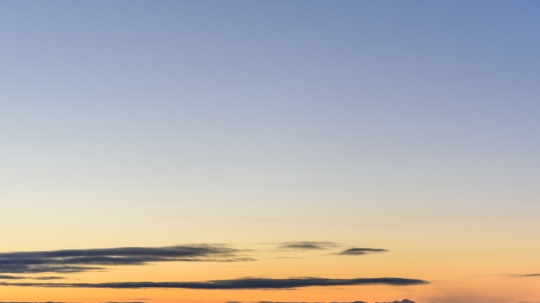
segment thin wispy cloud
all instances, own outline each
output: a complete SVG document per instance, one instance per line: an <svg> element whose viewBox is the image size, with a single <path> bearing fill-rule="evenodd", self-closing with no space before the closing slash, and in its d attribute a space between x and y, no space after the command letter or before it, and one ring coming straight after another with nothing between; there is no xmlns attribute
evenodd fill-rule
<svg viewBox="0 0 540 303"><path fill-rule="evenodd" d="M41 277L34 277L30 279L37 280L60 280L65 279L64 277L56 276L45 276Z"/></svg>
<svg viewBox="0 0 540 303"><path fill-rule="evenodd" d="M239 254L243 251L219 245L193 245L189 246L177 246L153 248L141 247L133 247L98 249L60 250L52 251L18 252L0 253L0 273L24 273L28 274L53 272L54 273L71 273L105 269L112 266L129 265L144 265L149 263L182 261L187 262L217 261L222 262L247 261L254 260Z"/></svg>
<svg viewBox="0 0 540 303"><path fill-rule="evenodd" d="M250 289L291 289L318 286L323 287L347 286L360 285L383 285L402 286L428 284L425 280L389 277L379 278L334 279L309 277L297 278L274 279L264 278L245 278L225 280L216 280L197 282L121 282L99 283L12 283L0 282L0 286L40 287L55 288L96 288L119 289L137 289L158 288L181 289L199 289L212 290L216 289L225 290Z"/></svg>
<svg viewBox="0 0 540 303"><path fill-rule="evenodd" d="M373 248L350 248L335 254L340 255L364 255L368 254L379 253L388 252L388 250L387 249Z"/></svg>
<svg viewBox="0 0 540 303"><path fill-rule="evenodd" d="M529 277L540 277L540 273L535 273L531 274L513 274L507 275L510 277L526 278Z"/></svg>
<svg viewBox="0 0 540 303"><path fill-rule="evenodd" d="M63 277L57 276L50 276L32 277L20 276L4 275L0 275L0 280L21 280L25 279L40 280L55 280L64 279Z"/></svg>
<svg viewBox="0 0 540 303"><path fill-rule="evenodd" d="M304 241L300 241L298 242L287 242L281 243L278 247L278 249L283 250L324 250L332 248L339 246L339 244L332 242L316 242Z"/></svg>

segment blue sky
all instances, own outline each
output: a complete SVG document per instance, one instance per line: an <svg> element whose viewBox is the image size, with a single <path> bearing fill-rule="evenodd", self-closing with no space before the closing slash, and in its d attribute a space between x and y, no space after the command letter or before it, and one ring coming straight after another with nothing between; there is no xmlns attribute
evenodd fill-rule
<svg viewBox="0 0 540 303"><path fill-rule="evenodd" d="M317 195L323 205L341 198L353 202L365 194L372 200L387 196L391 207L400 207L400 196L420 196L412 206L423 210L441 192L468 196L476 191L485 196L530 194L524 204L539 193L529 181L538 177L538 142L539 6L534 2L439 2L337 2L276 2L258 3L236 2L91 2L6 2L2 4L2 135L5 146L3 182L12 185L14 196L37 194L44 199L58 195L73 195L75 205L78 195L101 195L106 199L136 193L143 196L165 195L164 200L176 200L184 191L205 201L229 196L231 200L265 198L310 200ZM246 211L255 215L259 210L255 207Z"/></svg>
<svg viewBox="0 0 540 303"><path fill-rule="evenodd" d="M42 177L39 167L58 170L58 181L76 171L86 172L74 178L88 176L93 169L115 170L120 176L147 172L159 174L194 175L205 179L210 169L215 179L230 179L225 175L275 179L311 176L320 180L336 174L336 178L399 178L401 173L426 180L441 170L449 179L463 179L462 168L483 178L521 168L520 176L537 171L538 133L538 4L526 1L518 3L499 2L495 5L462 2L442 3L410 2L403 3L313 2L227 3L151 2L44 2L7 2L2 5L2 123L5 159L13 177L24 167ZM493 178L495 188L503 176ZM144 178L128 182L145 182Z"/></svg>

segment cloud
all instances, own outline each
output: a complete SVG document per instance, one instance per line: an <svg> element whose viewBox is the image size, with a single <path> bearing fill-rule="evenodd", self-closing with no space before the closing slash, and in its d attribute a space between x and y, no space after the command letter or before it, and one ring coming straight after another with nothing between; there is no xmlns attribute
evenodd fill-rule
<svg viewBox="0 0 540 303"><path fill-rule="evenodd" d="M402 299L404 300L399 301L401 300L397 300L390 302L374 302L377 303L414 303L416 302L406 299Z"/></svg>
<svg viewBox="0 0 540 303"><path fill-rule="evenodd" d="M519 277L523 278L532 277L540 277L540 273L535 273L531 274L511 274L507 276L514 277Z"/></svg>
<svg viewBox="0 0 540 303"><path fill-rule="evenodd" d="M53 280L64 279L63 277L55 276L50 276L32 277L20 276L4 275L0 275L0 280L19 280L23 279L42 280Z"/></svg>
<svg viewBox="0 0 540 303"><path fill-rule="evenodd" d="M260 278L253 278L245 278L226 280L216 280L197 282L120 282L98 283L10 283L0 282L0 286L42 287L55 288L98 288L121 289L165 288L190 289L220 289L224 290L231 289L290 289L315 286L330 286L373 285L377 284L399 286L427 284L428 282L417 279L393 278L366 278L344 279L334 279L310 277L278 279Z"/></svg>
<svg viewBox="0 0 540 303"><path fill-rule="evenodd" d="M44 276L40 277L34 277L30 279L39 280L58 280L65 279L64 277L56 276Z"/></svg>
<svg viewBox="0 0 540 303"><path fill-rule="evenodd" d="M286 242L281 244L278 248L279 249L294 250L323 250L339 246L337 243L331 242L316 242L303 241L299 242Z"/></svg>
<svg viewBox="0 0 540 303"><path fill-rule="evenodd" d="M189 262L212 261L243 261L254 260L238 254L242 251L218 245L193 245L191 246L177 246L153 248L137 247L112 248L104 249L59 250L53 251L19 252L0 253L0 273L44 273L48 272L61 273L70 273L104 269L111 266L128 265L144 265L151 262L161 262L184 261Z"/></svg>
<svg viewBox="0 0 540 303"><path fill-rule="evenodd" d="M347 249L336 254L341 255L363 255L367 254L376 253L388 252L388 250L386 249L372 248L351 248Z"/></svg>
<svg viewBox="0 0 540 303"><path fill-rule="evenodd" d="M22 279L26 279L26 277L18 276L4 275L0 275L0 280L9 280Z"/></svg>

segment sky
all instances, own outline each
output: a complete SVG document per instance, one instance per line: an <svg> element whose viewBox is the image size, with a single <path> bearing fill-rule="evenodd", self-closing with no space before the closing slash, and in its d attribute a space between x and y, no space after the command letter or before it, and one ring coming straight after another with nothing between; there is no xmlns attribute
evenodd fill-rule
<svg viewBox="0 0 540 303"><path fill-rule="evenodd" d="M529 1L1 1L0 14L0 302L137 302L154 303L347 302L486 303L540 303L540 100L540 2Z"/></svg>

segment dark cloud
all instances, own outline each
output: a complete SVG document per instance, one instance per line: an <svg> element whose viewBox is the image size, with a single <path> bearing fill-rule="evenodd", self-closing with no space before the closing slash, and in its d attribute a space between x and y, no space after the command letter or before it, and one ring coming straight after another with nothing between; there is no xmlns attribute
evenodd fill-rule
<svg viewBox="0 0 540 303"><path fill-rule="evenodd" d="M323 250L339 246L337 243L329 242L315 242L304 241L300 242L286 242L281 244L278 248L279 249L296 250Z"/></svg>
<svg viewBox="0 0 540 303"><path fill-rule="evenodd" d="M376 253L388 252L388 250L387 249L373 248L351 248L347 249L336 254L341 255L363 255L367 254Z"/></svg>
<svg viewBox="0 0 540 303"><path fill-rule="evenodd" d="M9 280L22 279L26 279L26 277L19 276L5 275L0 275L0 280ZM2 303L1 301L0 303Z"/></svg>
<svg viewBox="0 0 540 303"><path fill-rule="evenodd" d="M40 277L34 277L31 279L38 280L58 280L65 279L64 277L56 276L44 276Z"/></svg>
<svg viewBox="0 0 540 303"><path fill-rule="evenodd" d="M0 282L0 286L42 287L57 288L99 288L122 289L161 288L194 289L221 289L225 290L230 289L290 289L314 286L340 286L363 285L373 285L377 284L399 286L426 284L429 282L416 279L394 278L367 278L345 279L333 279L309 277L301 278L272 279L264 278L246 278L226 280L216 280L197 282L121 282L99 283L10 283Z"/></svg>
<svg viewBox="0 0 540 303"><path fill-rule="evenodd" d="M134 247L99 249L61 250L52 251L18 252L0 253L0 273L44 273L48 272L61 273L70 273L104 269L111 266L128 265L143 265L152 262L160 262L183 261L191 262L206 261L247 261L252 259L240 256L241 251L223 246L215 245L193 245L191 246L178 246L154 248Z"/></svg>

